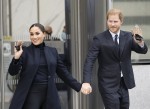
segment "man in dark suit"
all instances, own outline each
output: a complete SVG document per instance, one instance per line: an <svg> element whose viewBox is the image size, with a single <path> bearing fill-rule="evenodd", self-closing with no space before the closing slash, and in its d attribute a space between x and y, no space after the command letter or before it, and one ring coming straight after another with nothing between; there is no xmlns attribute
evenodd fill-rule
<svg viewBox="0 0 150 109"><path fill-rule="evenodd" d="M105 31L97 35L93 38L93 42L88 52L83 71L84 73L84 82L82 85L84 88L84 90L81 90L83 93L88 94L92 92L92 89L90 85L91 80L91 76L93 65L96 59L98 58L99 67L98 72L98 82L99 90L101 94L105 108L106 109L129 109L129 96L128 89L135 87L135 84L133 71L131 61L131 52L134 51L138 53L144 54L147 53L148 48L144 42L143 38L140 38L140 36L142 36L142 32L140 28L137 26L130 32L120 30L121 26L123 22L123 16L122 12L118 9L112 9L108 11L107 16L107 22L108 30ZM137 39L137 35L139 38L141 39Z"/></svg>

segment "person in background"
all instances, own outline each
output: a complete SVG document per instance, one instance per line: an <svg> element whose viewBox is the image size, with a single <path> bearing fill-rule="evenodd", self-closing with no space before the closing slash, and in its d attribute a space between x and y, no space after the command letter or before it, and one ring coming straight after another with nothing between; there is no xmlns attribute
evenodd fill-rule
<svg viewBox="0 0 150 109"><path fill-rule="evenodd" d="M44 39L45 40L49 40L47 41L52 40L52 36L53 30L51 26L45 26L46 35Z"/></svg>
<svg viewBox="0 0 150 109"><path fill-rule="evenodd" d="M60 35L60 40L65 42L67 38L66 30L66 26L64 26L63 29L62 33Z"/></svg>
<svg viewBox="0 0 150 109"><path fill-rule="evenodd" d="M131 60L131 52L134 51L137 53L146 54L148 50L147 46L144 42L144 39L140 36L142 36L142 30L138 27L140 26L135 26L131 32L124 31L120 29L122 24L123 24L123 15L120 9L110 9L107 14L107 23L108 29L105 31L97 35L93 38L93 42L88 52L84 66L83 73L84 73L83 84L84 90L81 91L86 94L92 93L91 92L92 87L90 86L91 81L91 77L93 65L96 59L98 59L99 66L98 71L98 83L99 89L105 108L106 109L129 109L129 94L128 89L134 88L135 86L135 82L134 77Z"/></svg>
<svg viewBox="0 0 150 109"><path fill-rule="evenodd" d="M68 71L66 67L61 60L57 52L56 48L49 47L45 45L44 41L43 41L46 34L46 32L44 26L38 23L36 23L32 25L29 29L31 44L30 46L26 47L22 47L22 41L18 41L15 45L14 56L9 66L8 70L10 75L15 75L19 73L20 73L20 76L18 84L12 99L11 102L9 109L61 109L58 94L55 83L54 79L55 75L55 73L67 84L72 88L78 92L81 90L82 84L80 83L75 79L74 79Z"/></svg>

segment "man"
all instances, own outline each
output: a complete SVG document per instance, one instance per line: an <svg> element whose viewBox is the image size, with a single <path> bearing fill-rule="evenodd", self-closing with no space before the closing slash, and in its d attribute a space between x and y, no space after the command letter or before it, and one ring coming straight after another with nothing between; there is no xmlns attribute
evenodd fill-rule
<svg viewBox="0 0 150 109"><path fill-rule="evenodd" d="M118 9L112 9L108 11L107 16L107 22L108 30L105 31L97 35L93 38L93 42L92 45L89 50L88 53L85 63L83 73L84 71L84 83L82 84L83 88L81 91L85 94L88 94L92 92L92 89L90 85L91 80L91 76L93 65L96 59L98 58L99 67L98 72L98 82L99 90L101 94L105 108L106 109L129 109L129 96L128 89L135 87L135 84L133 71L131 61L131 51L135 51L135 52L143 54L147 53L148 48L144 42L143 38L141 38L139 37L143 35L141 30L137 25L132 31L132 33L130 32L120 30L121 26L123 22L123 16L122 12ZM137 35L140 39L136 39Z"/></svg>

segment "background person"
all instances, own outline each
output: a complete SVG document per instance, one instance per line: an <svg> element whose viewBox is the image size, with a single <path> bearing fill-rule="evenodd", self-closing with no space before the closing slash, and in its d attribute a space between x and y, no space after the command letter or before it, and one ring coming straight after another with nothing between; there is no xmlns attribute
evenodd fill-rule
<svg viewBox="0 0 150 109"><path fill-rule="evenodd" d="M66 26L64 26L63 29L62 33L60 35L60 40L66 42L67 38L66 30Z"/></svg>
<svg viewBox="0 0 150 109"><path fill-rule="evenodd" d="M49 40L47 41L52 40L52 36L53 30L51 26L45 26L46 35L44 39L45 40Z"/></svg>

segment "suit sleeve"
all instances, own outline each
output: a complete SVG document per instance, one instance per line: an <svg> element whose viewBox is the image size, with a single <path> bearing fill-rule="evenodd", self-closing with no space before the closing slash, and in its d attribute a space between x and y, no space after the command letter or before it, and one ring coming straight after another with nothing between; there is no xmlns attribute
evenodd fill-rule
<svg viewBox="0 0 150 109"><path fill-rule="evenodd" d="M145 42L144 41L144 46L142 47L140 46L136 43L135 42L133 38L132 39L132 50L136 52L136 53L145 54L147 53L148 49L148 48Z"/></svg>
<svg viewBox="0 0 150 109"><path fill-rule="evenodd" d="M97 58L99 53L100 53L100 39L99 41L98 37L94 37L93 40L92 45L89 49L86 59L84 64L83 75L83 82L90 83L91 82L91 78L93 66Z"/></svg>

